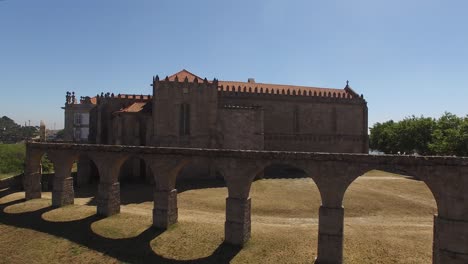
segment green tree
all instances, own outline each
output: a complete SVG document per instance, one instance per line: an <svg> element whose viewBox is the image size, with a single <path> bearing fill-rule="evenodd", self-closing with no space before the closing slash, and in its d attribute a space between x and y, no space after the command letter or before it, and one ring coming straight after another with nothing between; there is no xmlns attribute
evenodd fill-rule
<svg viewBox="0 0 468 264"><path fill-rule="evenodd" d="M443 116L438 119L434 130L432 135L433 141L429 146L434 153L438 155L448 155L467 156L467 144L468 130L467 117L463 118L457 117L456 115L446 112Z"/></svg>
<svg viewBox="0 0 468 264"><path fill-rule="evenodd" d="M447 155L468 156L468 116L462 118L450 113L446 113L438 119L410 116L397 123L391 120L383 123L376 123L370 130L370 148L376 150L386 153L395 153L399 152L408 154L415 153L426 155Z"/></svg>

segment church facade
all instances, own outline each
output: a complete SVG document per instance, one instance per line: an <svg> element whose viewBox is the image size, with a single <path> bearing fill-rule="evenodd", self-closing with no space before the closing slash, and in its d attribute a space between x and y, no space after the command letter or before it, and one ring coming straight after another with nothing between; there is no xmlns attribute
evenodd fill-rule
<svg viewBox="0 0 468 264"><path fill-rule="evenodd" d="M68 95L65 107L65 126L68 139L73 139L73 122L76 111L89 111L88 143L106 144L200 148L266 150L320 152L345 153L368 153L368 137L367 102L348 85L342 89L337 89L258 83L252 78L246 82L211 80L203 79L185 70L162 79L153 76L152 95L135 95L107 93L95 96L81 98L80 103Z"/></svg>

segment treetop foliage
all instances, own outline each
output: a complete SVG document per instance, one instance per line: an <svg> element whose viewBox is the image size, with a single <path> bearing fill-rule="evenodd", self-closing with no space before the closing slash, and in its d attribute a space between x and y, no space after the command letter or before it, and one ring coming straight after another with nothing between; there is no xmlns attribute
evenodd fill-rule
<svg viewBox="0 0 468 264"><path fill-rule="evenodd" d="M443 116L438 119L414 116L408 117L398 122L392 120L382 123L376 123L370 130L370 149L377 150L389 154L401 153L412 154L416 153L422 155L445 155L468 156L468 116L462 117L446 112Z"/></svg>
<svg viewBox="0 0 468 264"><path fill-rule="evenodd" d="M15 143L19 142L23 140L32 138L38 135L38 128L31 126L21 126L17 124L11 119L6 116L0 117L0 143Z"/></svg>

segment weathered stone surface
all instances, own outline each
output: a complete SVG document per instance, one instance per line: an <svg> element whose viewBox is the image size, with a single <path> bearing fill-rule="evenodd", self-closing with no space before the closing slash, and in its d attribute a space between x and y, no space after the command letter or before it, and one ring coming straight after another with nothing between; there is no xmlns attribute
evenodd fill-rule
<svg viewBox="0 0 468 264"><path fill-rule="evenodd" d="M177 191L178 190L174 189L170 191L156 191L154 195L153 223L154 227L162 229L167 229L171 225L176 223L178 219L177 196Z"/></svg>
<svg viewBox="0 0 468 264"><path fill-rule="evenodd" d="M117 181L117 183L100 183L98 186L97 212L100 215L106 216L110 216L115 214L120 213L120 185Z"/></svg>
<svg viewBox="0 0 468 264"><path fill-rule="evenodd" d="M435 218L434 226L437 231L437 239L439 251L446 251L455 252L463 254L468 255L468 221L464 221L445 219L439 216Z"/></svg>
<svg viewBox="0 0 468 264"><path fill-rule="evenodd" d="M56 177L54 180L54 184L52 194L52 206L57 207L59 207L72 204L74 203L74 198L73 179L74 178L70 177L64 179L58 178Z"/></svg>
<svg viewBox="0 0 468 264"><path fill-rule="evenodd" d="M317 253L318 255L315 263L342 263L343 259L343 234L344 212L344 208L329 208L321 206L319 210L319 220L318 249Z"/></svg>
<svg viewBox="0 0 468 264"><path fill-rule="evenodd" d="M26 173L24 178L23 181L23 186L25 190L25 196L26 200L41 198L41 188L42 190L41 179L42 175L39 173L32 173L28 174Z"/></svg>
<svg viewBox="0 0 468 264"><path fill-rule="evenodd" d="M229 196L226 200L226 211L225 234L225 243L242 246L250 239L251 233L251 199L231 198Z"/></svg>

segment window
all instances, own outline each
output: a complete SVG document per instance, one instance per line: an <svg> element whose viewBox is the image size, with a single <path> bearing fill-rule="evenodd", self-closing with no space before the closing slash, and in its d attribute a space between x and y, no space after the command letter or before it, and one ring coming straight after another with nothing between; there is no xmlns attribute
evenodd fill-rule
<svg viewBox="0 0 468 264"><path fill-rule="evenodd" d="M81 138L81 129L79 128L75 128L74 135L74 139L75 141L79 141Z"/></svg>
<svg viewBox="0 0 468 264"><path fill-rule="evenodd" d="M190 105L185 103L184 103L180 105L180 109L179 128L179 135L182 136L190 135Z"/></svg>
<svg viewBox="0 0 468 264"><path fill-rule="evenodd" d="M74 124L77 125L81 125L81 120L82 122L81 118L81 114L79 113L75 113L74 116Z"/></svg>

